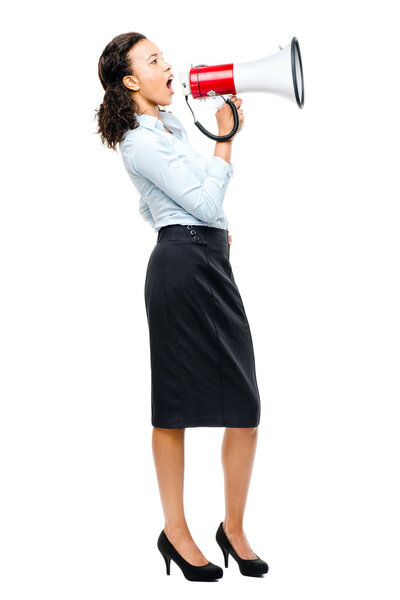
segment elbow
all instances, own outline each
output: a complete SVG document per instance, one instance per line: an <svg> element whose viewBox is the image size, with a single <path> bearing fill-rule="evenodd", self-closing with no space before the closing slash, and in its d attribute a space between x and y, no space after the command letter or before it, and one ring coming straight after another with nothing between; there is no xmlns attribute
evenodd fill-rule
<svg viewBox="0 0 400 600"><path fill-rule="evenodd" d="M208 222L212 223L216 221L220 212L220 209L213 209L207 208L203 213L202 217L201 218L204 222Z"/></svg>
<svg viewBox="0 0 400 600"><path fill-rule="evenodd" d="M223 196L216 198L214 193L213 195L203 197L202 209L202 213L201 220L208 222L215 222L219 216L222 206L223 200Z"/></svg>
<svg viewBox="0 0 400 600"><path fill-rule="evenodd" d="M186 191L185 195L181 195L176 200L182 207L199 219L205 222L215 222L220 214L224 197L224 187L219 185L217 186L214 185L212 189L208 189L200 185L196 186L197 187Z"/></svg>

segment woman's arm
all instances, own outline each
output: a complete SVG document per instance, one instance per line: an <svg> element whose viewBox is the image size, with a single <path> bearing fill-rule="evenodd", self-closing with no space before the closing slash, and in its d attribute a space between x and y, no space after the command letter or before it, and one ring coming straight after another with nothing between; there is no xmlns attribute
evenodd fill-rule
<svg viewBox="0 0 400 600"><path fill-rule="evenodd" d="M215 222L220 212L226 190L226 184L229 180L233 172L233 166L222 157L214 155L207 169L207 174L202 182L198 179L193 171L189 168L172 152L169 142L160 137L154 138L142 138L140 143L128 150L128 160L137 174L146 177L182 207L199 219L205 222Z"/></svg>
<svg viewBox="0 0 400 600"><path fill-rule="evenodd" d="M234 121L231 107L225 102L217 111L215 114L218 125L218 136L224 136L231 132L234 124ZM233 138L224 142L216 142L214 156L219 156L227 162L230 163L231 159L231 153ZM234 103L236 107L238 115L238 119L239 125L235 137L242 127L244 119L243 110L241 109L242 99L234 95L230 97L230 101Z"/></svg>
<svg viewBox="0 0 400 600"><path fill-rule="evenodd" d="M214 156L217 156L223 159L228 163L230 163L231 159L231 154L233 137L230 140L222 142L216 142Z"/></svg>

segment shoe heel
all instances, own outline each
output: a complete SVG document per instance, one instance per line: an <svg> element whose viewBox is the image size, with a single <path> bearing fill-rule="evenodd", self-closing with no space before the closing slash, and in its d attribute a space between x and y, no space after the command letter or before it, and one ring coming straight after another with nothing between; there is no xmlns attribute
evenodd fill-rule
<svg viewBox="0 0 400 600"><path fill-rule="evenodd" d="M225 567L228 568L229 551L219 543L218 539L217 542L219 546L220 547L224 557Z"/></svg>
<svg viewBox="0 0 400 600"><path fill-rule="evenodd" d="M166 571L167 575L170 575L170 569L171 557L166 554L165 554L161 552L162 555L165 561L166 567Z"/></svg>

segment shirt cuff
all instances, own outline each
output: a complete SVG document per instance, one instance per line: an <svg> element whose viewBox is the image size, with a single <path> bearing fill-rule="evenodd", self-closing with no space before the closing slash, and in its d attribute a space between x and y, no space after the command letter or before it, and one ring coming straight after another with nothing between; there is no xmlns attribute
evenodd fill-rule
<svg viewBox="0 0 400 600"><path fill-rule="evenodd" d="M234 165L231 163L229 163L222 158L218 156L213 156L211 160L213 160L215 164L215 165L218 169L218 173L220 173L220 166L224 167L223 168L223 173L225 174L227 173L231 178L234 174ZM208 173L212 173L212 168L213 166L211 162L211 168Z"/></svg>

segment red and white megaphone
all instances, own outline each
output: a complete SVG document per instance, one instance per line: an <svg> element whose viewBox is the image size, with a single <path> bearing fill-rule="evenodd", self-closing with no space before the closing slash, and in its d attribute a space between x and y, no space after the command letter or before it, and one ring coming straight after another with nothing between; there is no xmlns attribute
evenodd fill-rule
<svg viewBox="0 0 400 600"><path fill-rule="evenodd" d="M210 98L227 94L234 95L244 92L265 92L274 94L296 102L300 109L304 104L304 82L301 55L298 41L294 36L289 44L271 56L255 61L243 63L231 63L211 66L203 65L192 66L190 71L179 72L180 84L187 103L194 116L188 101L190 95L195 99ZM195 119L195 124L205 135L217 141L225 141L231 139L238 129L239 121L236 107L231 100L222 99L231 106L234 119L234 126L231 132L224 136L217 136L209 132Z"/></svg>

